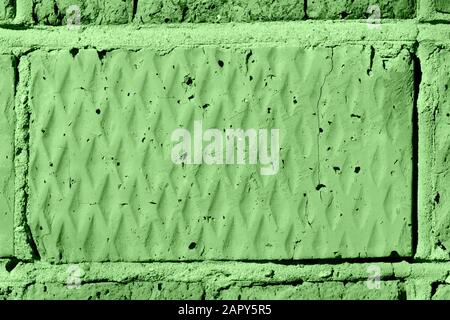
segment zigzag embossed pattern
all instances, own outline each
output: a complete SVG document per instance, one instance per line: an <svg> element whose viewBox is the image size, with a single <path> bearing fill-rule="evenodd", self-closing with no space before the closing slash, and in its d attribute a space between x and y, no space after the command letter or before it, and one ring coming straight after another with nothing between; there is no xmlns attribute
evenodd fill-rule
<svg viewBox="0 0 450 320"><path fill-rule="evenodd" d="M333 48L252 47L247 49L205 47L195 48L177 48L165 55L146 49L137 51L117 50L100 54L95 50L37 52L30 54L32 79L30 96L31 116L29 180L29 222L42 257L47 260L68 262L95 261L205 260L260 260L377 257L389 256L394 250L401 256L411 256L411 135L412 89L408 85L413 73L409 53L401 48L395 57L381 57L374 49L360 45L347 45ZM180 126L192 130L195 120L202 120L204 128L280 128L280 171L274 176L261 176L258 165L174 165L171 160L171 133Z"/></svg>

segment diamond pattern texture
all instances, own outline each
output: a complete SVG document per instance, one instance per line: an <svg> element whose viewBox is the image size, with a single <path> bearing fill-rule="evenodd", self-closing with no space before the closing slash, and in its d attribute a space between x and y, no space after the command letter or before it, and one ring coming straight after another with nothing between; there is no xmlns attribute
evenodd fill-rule
<svg viewBox="0 0 450 320"><path fill-rule="evenodd" d="M248 49L205 47L176 49L163 55L146 48L138 51L116 50L101 55L92 49L81 49L76 55L66 50L30 53L32 79L30 95L31 116L29 182L30 190L28 215L31 229L42 258L59 262L181 260L255 260L384 257L395 251L401 256L411 256L411 180L412 66L408 50L402 50L394 57L381 56L374 48L362 45L345 45L333 48L270 47L254 45ZM204 128L280 128L280 171L274 176L261 176L259 165L174 165L171 160L171 134L176 128L183 127L193 130L195 120L202 120Z"/></svg>
<svg viewBox="0 0 450 320"><path fill-rule="evenodd" d="M5 257L13 255L13 221L14 199L14 134L15 126L14 103L15 79L15 71L13 65L13 61L11 56L4 55L0 55L0 108L1 112L0 123L0 186L1 184L0 194L0 257Z"/></svg>

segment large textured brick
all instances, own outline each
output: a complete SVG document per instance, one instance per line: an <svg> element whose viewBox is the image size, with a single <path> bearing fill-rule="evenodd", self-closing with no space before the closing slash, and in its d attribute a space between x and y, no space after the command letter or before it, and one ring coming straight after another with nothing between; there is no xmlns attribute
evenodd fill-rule
<svg viewBox="0 0 450 320"><path fill-rule="evenodd" d="M108 282L100 283L84 284L77 288L70 288L65 284L54 283L42 284L35 284L28 286L21 297L21 299L32 300L69 300L144 300L201 300L204 290L201 284L195 283L171 282L162 282L156 283L135 281L127 284Z"/></svg>
<svg viewBox="0 0 450 320"><path fill-rule="evenodd" d="M53 283L43 284L34 284L27 286L20 299L32 300L36 299L53 300L69 299L74 300L129 300L149 300L160 299L169 300L176 299L200 300L204 295L205 291L201 283L167 282L163 281L158 283L135 281L127 284L107 282L101 283L84 284L77 288L70 289L64 284ZM319 299L330 300L394 300L406 298L404 290L399 281L381 281L379 290L368 288L367 284L363 281L355 283L347 283L331 281L327 282L295 284L291 285L268 285L260 286L256 285L245 287L234 286L220 291L219 295L213 299L223 300L277 300L281 299L288 300L315 300ZM0 299L2 293L0 288ZM9 296L5 293L5 297Z"/></svg>
<svg viewBox="0 0 450 320"><path fill-rule="evenodd" d="M48 25L77 24L78 16L80 24L124 24L131 21L133 9L133 0L101 0L97 1L79 0L37 0L34 9L35 22ZM73 10L75 8L78 10Z"/></svg>
<svg viewBox="0 0 450 320"><path fill-rule="evenodd" d="M307 264L290 264L231 262L220 261L212 262L193 262L185 263L175 262L153 263L84 263L76 266L41 262L27 263L20 263L13 268L0 260L0 299L208 299L372 299L431 299L448 281L449 263L379 263ZM373 267L379 267L379 288L374 278L369 278ZM75 272L77 266L79 270Z"/></svg>
<svg viewBox="0 0 450 320"><path fill-rule="evenodd" d="M419 49L423 74L420 90L419 111L419 126L420 132L419 143L420 158L419 171L419 197L420 209L419 221L422 227L419 231L421 245L424 249L423 254L429 257L448 259L450 252L450 128L450 53L448 45L423 43Z"/></svg>
<svg viewBox="0 0 450 320"><path fill-rule="evenodd" d="M0 85L0 155L0 183L1 187L0 194L0 257L9 256L13 254L13 223L14 201L14 138L15 126L14 103L15 79L15 70L13 64L12 56L0 55L0 68L1 72Z"/></svg>
<svg viewBox="0 0 450 320"><path fill-rule="evenodd" d="M328 48L269 47L252 45L249 49L228 49L210 46L191 49L178 48L166 54L159 54L151 50L99 52L88 49L30 53L32 79L30 93L31 117L29 183L29 219L32 232L42 258L59 261L119 261L231 259L284 259L358 257L385 257L395 252L401 256L411 256L411 163L412 65L409 51L396 45L384 52L381 48L355 44ZM173 165L171 133L181 127L192 129L195 120L202 120L204 128L280 128L280 168L276 175L262 177L259 165Z"/></svg>
<svg viewBox="0 0 450 320"><path fill-rule="evenodd" d="M177 22L238 22L288 20L300 20L304 18L304 0L281 0L277 1L267 0L166 0L139 0L136 15L136 21L146 23Z"/></svg>
<svg viewBox="0 0 450 320"><path fill-rule="evenodd" d="M236 286L223 290L218 298L228 300L316 300L398 300L405 296L398 281L383 281L380 285L379 290L370 289L365 282L349 283L345 284L341 282L307 283L287 285L271 285L242 287Z"/></svg>
<svg viewBox="0 0 450 320"><path fill-rule="evenodd" d="M380 16L374 17L384 19L390 18L403 19L411 19L415 17L416 13L416 0L399 0L393 1L389 0L375 1L365 0L361 1L333 0L307 0L307 14L309 18L316 19L359 19L368 18L374 14L372 6L377 5L380 10Z"/></svg>

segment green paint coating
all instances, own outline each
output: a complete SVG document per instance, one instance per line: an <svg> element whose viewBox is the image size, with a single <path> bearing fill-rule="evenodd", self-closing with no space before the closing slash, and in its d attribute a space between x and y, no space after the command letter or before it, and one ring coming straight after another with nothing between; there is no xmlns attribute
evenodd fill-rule
<svg viewBox="0 0 450 320"><path fill-rule="evenodd" d="M436 288L434 293L432 297L433 300L449 300L450 298L450 285L446 284L436 284Z"/></svg>
<svg viewBox="0 0 450 320"><path fill-rule="evenodd" d="M418 16L421 22L430 22L434 21L438 22L449 21L450 19L450 2L446 0L421 0L418 4Z"/></svg>
<svg viewBox="0 0 450 320"><path fill-rule="evenodd" d="M344 0L335 1L327 0L213 0L103 0L99 1L77 0L1 0L0 5L0 20L22 24L66 25L73 15L66 10L71 6L79 6L80 12L81 24L125 24L132 21L139 24L146 23L177 23L181 22L198 23L206 22L211 23L267 21L296 21L308 19L366 19L370 16L369 7L373 3L367 0L352 2ZM381 19L411 19L415 17L416 7L416 0L402 0L396 1L385 0L378 2L381 12ZM439 11L444 12L449 8L439 2Z"/></svg>
<svg viewBox="0 0 450 320"><path fill-rule="evenodd" d="M450 187L449 183L450 177L449 169L450 165L450 83L449 78L450 70L448 44L442 49L431 44L424 44L419 51L422 63L422 81L419 108L419 124L422 128L421 137L423 142L420 146L420 165L419 190L420 202L423 215L422 220L423 229L421 234L429 239L424 240L429 244L428 252L433 258L448 259L450 244L450 224L448 220L450 215Z"/></svg>
<svg viewBox="0 0 450 320"><path fill-rule="evenodd" d="M233 300L276 300L280 299L285 300L371 300L396 300L401 299L402 291L398 281L384 281L382 284L383 288L379 290L368 289L366 282L361 282L346 284L342 283L330 282L325 282L319 283L304 283L297 285L271 285L257 286L259 285L245 287L235 286L221 291L220 299Z"/></svg>
<svg viewBox="0 0 450 320"><path fill-rule="evenodd" d="M9 196L0 206L15 208L14 228L14 255L22 260L0 260L0 299L7 299L178 299L272 298L311 299L383 298L390 299L449 299L449 264L425 261L449 260L448 185L449 123L448 119L450 26L438 23L449 19L447 1L421 0L418 4L419 21L384 21L381 30L368 30L365 21L340 23L327 21L303 22L162 26L82 27L79 31L41 26L37 28L9 26L0 30L3 76L0 85L0 102L7 114L2 121L2 151L14 153L15 177L11 175L13 164L0 160L0 169L4 168L3 195ZM375 108L380 97L384 108L377 116L386 120L381 131L391 142L385 163L397 160L396 147L404 152L394 185L399 203L382 195L389 187L370 188L345 201L334 194L333 204L352 202L378 208L372 220L397 225L386 213L386 203L400 213L407 233L387 229L388 237L403 236L399 246L386 239L393 249L376 240L363 254L383 252L382 260L393 251L405 255L416 255L411 259L420 263L373 263L381 267L382 290L367 290L366 284L368 264L360 263L327 265L320 262L304 266L299 262L286 266L269 263L104 263L80 264L85 272L81 289L69 290L66 285L68 265L51 265L38 261L41 257L52 261L87 260L86 252L100 253L94 259L135 260L137 249L123 250L124 245L95 248L90 241L67 245L70 233L102 238L108 215L99 215L100 223L92 223L91 229L72 217L51 215L71 201L66 199L59 206L58 199L66 189L65 174L51 169L46 157L55 155L53 145L61 146L68 124L61 120L74 116L73 111L80 111L82 132L98 133L119 118L125 126L128 113L124 116L111 114L100 125L92 121L90 112L105 97L98 94L104 84L138 92L139 72L132 63L162 60L161 74L170 75L170 68L177 60L184 61L196 47L223 53L235 63L223 66L237 71L236 80L245 71L264 75L265 65L285 74L303 75L295 67L284 73L277 63L258 59L257 66L246 69L243 61L250 49L255 57L271 57L262 53L270 47L276 60L286 60L291 49L306 61L321 61L309 63L308 79L301 82L306 89L318 81L321 94L311 89L302 100L319 102L321 118L335 117L334 124L340 123L344 134L355 134L357 138L340 145L339 152L328 154L327 146L342 136L337 128L317 135L317 153L323 161L308 160L312 164L324 163L320 176L327 179L333 177L325 172L329 162L340 161L346 163L349 153L370 164L371 150L364 143L364 128L377 123L356 116ZM181 12L162 6L159 12L142 0L142 7L137 9L135 23L167 21L217 22L217 12L225 12L219 21L229 21L321 19L366 19L364 6L347 6L340 2L307 2L307 15L284 2L269 11L257 8L253 2L232 7L245 9L222 11L227 2L213 10L200 1L186 1ZM0 21L4 23L60 25L66 22L64 1L57 1L57 11L48 5L54 2L19 0L0 2ZM411 212L411 168L406 165L412 153L411 124L414 89L418 95L419 130L419 192L418 229L409 227L412 221L404 212ZM83 24L129 23L132 19L133 6L117 2L106 9L101 3L82 13ZM331 240L315 257L322 256L336 244L346 257L356 252L354 246L331 239L342 230L329 227L336 223L327 213L321 222ZM204 65L208 59L199 59L181 69L180 74L158 79L150 78L151 88L165 83L174 97L187 93L177 88L185 79L183 72L197 63ZM413 18L414 10L405 2L381 2L382 18ZM29 126L36 142L40 124L46 113L49 120L48 153L43 144L31 145L30 165L44 161L37 169L28 168ZM12 214L0 216L1 255L12 256ZM128 141L119 148L114 137L96 148L103 153L133 149L133 135L141 126L127 126ZM46 200L46 189L32 181L37 172L50 178L52 200ZM98 168L95 172L122 178L122 171L108 164L93 162ZM114 68L121 69L126 81L116 84L101 77ZM67 114L54 107L77 99L86 105L77 109L66 109ZM203 78L196 74L193 91L196 96L209 96L198 88L199 79L212 79L209 74ZM127 98L118 94L108 106L126 106ZM280 83L293 81L273 78L267 85L273 94ZM107 206L125 194L111 195L106 191ZM346 122L344 115L351 111L360 122ZM51 209L38 209L35 201L52 203ZM50 74L51 84L44 85L39 72ZM359 235L346 242L365 247ZM130 234L121 233L122 241L132 239L133 228L127 227ZM125 224L143 221L126 214ZM412 234L418 237L417 252L411 246ZM173 96L157 94L155 99L170 100ZM415 79L411 57L417 55ZM345 185L340 176L330 186ZM352 212L355 227L362 217ZM87 167L75 162L75 170L82 171ZM367 187L369 179L353 180ZM376 204L355 199L372 199L379 198ZM203 252L194 251L194 258L204 258ZM280 209L292 202L278 200ZM49 234L42 233L38 226L48 227ZM307 123L312 128L316 126L311 116ZM186 248L187 241L171 248ZM239 94L247 89L244 85L235 90ZM387 111L395 100L396 111ZM333 263L341 262L339 254L334 256ZM274 97L284 100L280 89ZM370 141L378 141L369 129ZM78 139L72 139L67 145L77 145ZM205 81L209 93L214 85ZM225 193L233 200L233 189ZM85 154L72 152L74 159ZM283 169L291 171L288 160ZM366 173L363 165L357 175ZM376 184L378 176L369 174ZM72 129L74 137L79 135L77 129ZM95 196L96 188L86 199ZM419 24L430 20L436 24ZM88 4L79 1L85 10ZM151 109L142 108L144 115ZM330 200L325 193L322 201ZM78 89L80 82L86 90ZM206 110L206 121L211 119Z"/></svg>
<svg viewBox="0 0 450 320"><path fill-rule="evenodd" d="M26 289L21 298L25 300L34 300L38 299L51 300L113 300L201 300L204 290L200 283L168 282L142 282L136 281L128 284L113 283L87 284L80 287L81 288L68 289L66 284L38 284L32 285ZM0 288L0 300L2 296Z"/></svg>
<svg viewBox="0 0 450 320"><path fill-rule="evenodd" d="M0 257L13 256L13 223L14 201L14 132L15 126L14 103L15 70L14 69L13 60L12 56L0 55L0 62L1 77L0 84L0 108L1 112L0 123L0 185L2 186L0 192Z"/></svg>
<svg viewBox="0 0 450 320"><path fill-rule="evenodd" d="M416 0L390 0L374 1L366 0L362 1L332 0L307 0L307 14L309 18L316 19L366 19L370 17L385 19L393 18L400 19L411 19L415 18L416 4ZM375 17L373 5L378 6L380 15Z"/></svg>
<svg viewBox="0 0 450 320"><path fill-rule="evenodd" d="M333 48L302 49L287 47L251 47L245 51L216 48L178 49L162 56L149 50L134 52L120 50L104 53L93 50L38 52L30 55L32 80L30 93L31 121L29 179L30 186L29 217L31 229L42 258L65 262L232 259L294 259L374 257L388 256L393 252L402 256L411 256L411 152L412 68L409 51L397 47L381 60L383 48L350 45ZM260 165L200 165L176 166L171 162L172 132L179 127L193 129L195 120L203 121L204 128L280 129L280 161L274 176L262 176Z"/></svg>
<svg viewBox="0 0 450 320"><path fill-rule="evenodd" d="M143 23L158 23L193 22L197 23L204 22L235 22L301 20L305 17L303 0L283 0L279 1L265 0L214 0L210 1L200 0L142 0L138 2L136 21Z"/></svg>
<svg viewBox="0 0 450 320"><path fill-rule="evenodd" d="M276 22L254 23L202 24L180 24L169 27L165 25L142 26L138 27L132 25L122 26L95 26L83 27L78 30L71 30L65 27L43 27L27 29L24 33L9 29L1 29L0 37L5 46L0 46L0 52L8 53L12 51L16 53L27 53L32 48L47 50L94 47L100 50L109 50L121 48L131 49L137 51L143 48L149 48L162 53L166 53L178 47L186 46L190 47L201 46L227 46L240 49L244 43L247 47L253 44L263 44L278 46L287 46L305 48L318 46L327 47L356 43L368 46L378 42L386 43L386 52L394 51L399 38L404 46L411 48L418 36L418 28L416 24L410 21L399 23L384 23L380 31L374 32L368 32L367 24L354 22L336 23L332 21L309 21L307 22Z"/></svg>
<svg viewBox="0 0 450 320"><path fill-rule="evenodd" d="M34 14L39 24L54 25L64 25L68 24L68 20L73 24L75 23L77 14L74 11L70 10L71 6L77 6L79 9L80 24L127 24L131 19L133 8L131 0L103 0L99 1L79 0L36 0L34 10Z"/></svg>
<svg viewBox="0 0 450 320"><path fill-rule="evenodd" d="M12 0L0 0L0 21L5 20L9 20L13 18L15 14L15 10L14 1Z"/></svg>
<svg viewBox="0 0 450 320"><path fill-rule="evenodd" d="M297 265L291 265L220 262L186 263L94 263L77 265L81 271L81 283L78 289L70 289L67 285L70 278L70 265L53 265L39 262L31 263L20 263L13 268L0 261L0 299L193 299L363 299L413 299L450 298L445 287L449 282L448 275L450 268L449 263L422 263L418 264L398 263L373 263ZM380 267L380 289L368 289L367 284L368 268L374 266Z"/></svg>

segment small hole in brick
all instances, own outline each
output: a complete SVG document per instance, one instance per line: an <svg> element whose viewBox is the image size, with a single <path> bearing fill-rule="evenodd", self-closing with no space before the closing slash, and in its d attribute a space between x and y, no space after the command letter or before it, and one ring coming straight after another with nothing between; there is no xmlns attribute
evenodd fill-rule
<svg viewBox="0 0 450 320"><path fill-rule="evenodd" d="M75 58L78 53L79 53L79 49L77 48L73 48L69 50L69 51L73 58Z"/></svg>
<svg viewBox="0 0 450 320"><path fill-rule="evenodd" d="M105 50L98 50L97 53L99 60L102 61L105 57L107 53L107 51Z"/></svg>
<svg viewBox="0 0 450 320"><path fill-rule="evenodd" d="M189 86L191 86L193 83L193 78L189 76L186 76L185 79L185 84Z"/></svg>
<svg viewBox="0 0 450 320"><path fill-rule="evenodd" d="M101 112L101 110L100 109L96 109L95 113L96 111L96 114L100 114Z"/></svg>
<svg viewBox="0 0 450 320"><path fill-rule="evenodd" d="M437 193L434 199L435 203L438 204L439 204L440 200L440 195L441 194Z"/></svg>
<svg viewBox="0 0 450 320"><path fill-rule="evenodd" d="M224 62L222 60L218 60L218 64L222 69L224 66Z"/></svg>
<svg viewBox="0 0 450 320"><path fill-rule="evenodd" d="M197 244L194 242L192 242L190 243L188 248L191 250L195 249Z"/></svg>
<svg viewBox="0 0 450 320"><path fill-rule="evenodd" d="M341 12L340 15L341 19L346 19L344 18L348 17L349 14L348 13L344 11L345 12Z"/></svg>
<svg viewBox="0 0 450 320"><path fill-rule="evenodd" d="M9 260L8 261L5 266L6 271L9 272L10 272L15 269L15 268L18 264L21 261L17 260L19 259L13 258Z"/></svg>
<svg viewBox="0 0 450 320"><path fill-rule="evenodd" d="M323 184L319 184L316 186L316 190L319 191L323 188L327 187Z"/></svg>
<svg viewBox="0 0 450 320"><path fill-rule="evenodd" d="M361 169L358 165L357 167L355 167L354 171L355 173L359 173Z"/></svg>

